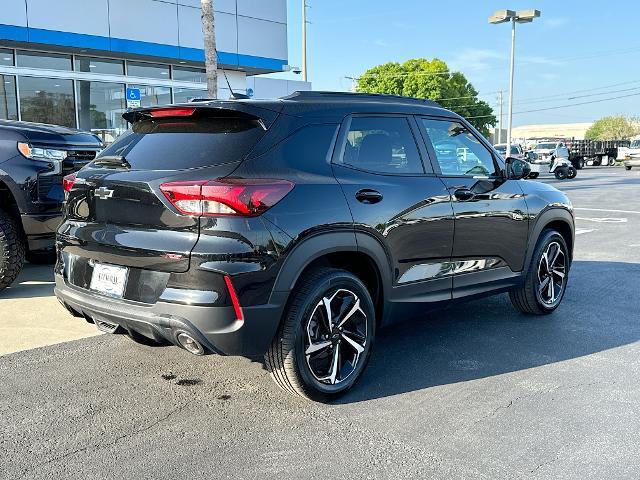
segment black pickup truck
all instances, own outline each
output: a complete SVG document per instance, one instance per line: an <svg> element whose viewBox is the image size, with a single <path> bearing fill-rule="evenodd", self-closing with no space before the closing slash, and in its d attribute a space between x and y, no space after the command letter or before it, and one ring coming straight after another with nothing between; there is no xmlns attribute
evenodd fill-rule
<svg viewBox="0 0 640 480"><path fill-rule="evenodd" d="M93 159L102 147L100 139L93 134L59 126L13 121L0 120L0 291L10 285L21 271L25 258L36 264L55 260L54 242L56 229L61 219L61 210L64 199L63 180L64 176L75 172Z"/></svg>

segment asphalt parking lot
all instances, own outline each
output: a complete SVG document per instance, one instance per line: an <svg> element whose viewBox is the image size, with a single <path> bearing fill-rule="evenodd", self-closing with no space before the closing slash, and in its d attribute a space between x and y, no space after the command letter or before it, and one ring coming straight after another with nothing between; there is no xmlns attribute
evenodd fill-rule
<svg viewBox="0 0 640 480"><path fill-rule="evenodd" d="M336 405L311 404L279 392L260 364L237 358L195 357L174 347L144 347L123 336L102 335L34 349L4 342L0 365L0 478L178 478L201 476L216 478L636 478L640 477L640 250L640 170L604 167L581 170L576 179L562 182L546 177L542 179L566 191L576 207L577 229L575 257L565 301L555 313L543 319L518 315L505 295L457 306L381 331L370 365L358 386ZM49 271L32 267L26 270L19 285L0 295L0 334L20 336L33 325L50 325L55 335L74 323L72 339L95 333L91 327L68 316L52 298ZM38 285L30 284L29 275L37 276Z"/></svg>

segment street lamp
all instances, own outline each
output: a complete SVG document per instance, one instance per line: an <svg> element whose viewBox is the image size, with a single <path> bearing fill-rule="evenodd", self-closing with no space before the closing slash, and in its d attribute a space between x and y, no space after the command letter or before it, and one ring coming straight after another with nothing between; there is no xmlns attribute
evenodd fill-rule
<svg viewBox="0 0 640 480"><path fill-rule="evenodd" d="M489 23L494 24L498 24L507 22L511 22L512 26L512 36L510 66L509 93L507 140L506 156L510 156L511 146L513 103L514 57L515 59L515 27L516 23L530 23L536 18L540 16L540 10L529 9L516 12L512 10L499 10L489 17Z"/></svg>

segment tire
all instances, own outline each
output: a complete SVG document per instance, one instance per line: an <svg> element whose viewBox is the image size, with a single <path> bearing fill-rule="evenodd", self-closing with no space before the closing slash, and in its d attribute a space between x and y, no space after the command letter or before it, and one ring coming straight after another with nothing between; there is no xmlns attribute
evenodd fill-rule
<svg viewBox="0 0 640 480"><path fill-rule="evenodd" d="M584 158L580 158L573 163L573 164L576 169L579 170L583 169L585 165L585 162Z"/></svg>
<svg viewBox="0 0 640 480"><path fill-rule="evenodd" d="M577 175L577 169L572 166L570 167L568 167L567 173L567 177L568 179L572 179L576 177Z"/></svg>
<svg viewBox="0 0 640 480"><path fill-rule="evenodd" d="M48 251L40 251L26 252L26 260L30 263L36 265L52 265L56 263L57 255L55 250Z"/></svg>
<svg viewBox="0 0 640 480"><path fill-rule="evenodd" d="M625 166L625 168L628 172L629 171L633 168L630 166Z"/></svg>
<svg viewBox="0 0 640 480"><path fill-rule="evenodd" d="M537 243L523 283L521 286L509 292L510 299L514 307L521 312L526 314L543 315L553 312L560 304L565 294L570 266L570 258L565 240L556 230L543 230ZM546 252L547 258L555 254L555 246L559 247L559 253L556 259L557 268L552 268L551 280L547 280L550 274L544 265L543 257ZM561 269L559 265L561 258L563 265ZM544 282L549 288L542 285ZM553 285L548 284L553 281Z"/></svg>
<svg viewBox="0 0 640 480"><path fill-rule="evenodd" d="M535 179L539 177L539 173L537 172L533 172L529 174L528 178L533 179Z"/></svg>
<svg viewBox="0 0 640 480"><path fill-rule="evenodd" d="M4 211L0 209L0 292L13 283L23 267L25 255L25 248L20 230L14 220Z"/></svg>
<svg viewBox="0 0 640 480"><path fill-rule="evenodd" d="M615 166L616 160L616 159L617 158L609 156L611 157L608 157L608 166Z"/></svg>
<svg viewBox="0 0 640 480"><path fill-rule="evenodd" d="M563 180L567 178L567 170L565 167L557 169L554 173L555 177L555 178L559 180Z"/></svg>
<svg viewBox="0 0 640 480"><path fill-rule="evenodd" d="M286 308L279 330L265 356L265 364L275 382L285 391L315 401L325 402L337 398L353 387L367 364L375 338L375 309L369 292L361 280L347 271L331 268L320 268L311 271L300 279ZM338 329L336 317L342 317L349 316L344 326ZM330 305L332 326L328 326L326 303ZM316 347L312 354L306 355L312 347ZM333 363L337 357L337 366Z"/></svg>

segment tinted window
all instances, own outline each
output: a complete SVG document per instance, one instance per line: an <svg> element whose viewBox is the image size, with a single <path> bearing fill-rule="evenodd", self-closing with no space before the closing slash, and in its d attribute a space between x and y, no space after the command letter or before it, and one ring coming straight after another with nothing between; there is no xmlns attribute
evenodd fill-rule
<svg viewBox="0 0 640 480"><path fill-rule="evenodd" d="M0 75L0 119L18 120L17 111L16 85L14 76L4 75Z"/></svg>
<svg viewBox="0 0 640 480"><path fill-rule="evenodd" d="M17 63L19 67L37 68L55 70L72 70L71 56L67 55L35 52L23 51L17 51Z"/></svg>
<svg viewBox="0 0 640 480"><path fill-rule="evenodd" d="M124 156L133 169L169 170L202 167L238 161L244 158L264 134L264 130L256 121L236 118L215 118L185 119L170 118L161 120L147 120L134 123L131 129L120 137L111 145L102 152L100 156Z"/></svg>
<svg viewBox="0 0 640 480"><path fill-rule="evenodd" d="M206 83L206 73L205 69L183 67L179 67L175 66L177 67L173 67L173 79L175 80L192 82L197 83Z"/></svg>
<svg viewBox="0 0 640 480"><path fill-rule="evenodd" d="M75 56L75 67L76 71L85 72L98 73L102 74L123 75L124 73L124 63L122 60L104 59L81 56Z"/></svg>
<svg viewBox="0 0 640 480"><path fill-rule="evenodd" d="M342 162L347 165L366 170L383 173L408 174L423 173L422 165L416 144L407 119L399 117L354 117L350 126Z"/></svg>
<svg viewBox="0 0 640 480"><path fill-rule="evenodd" d="M457 122L445 120L422 119L424 127L433 147L438 164L443 175L452 176L468 175L473 176L488 176L496 174L496 166L491 152L463 125Z"/></svg>
<svg viewBox="0 0 640 480"><path fill-rule="evenodd" d="M71 127L76 127L75 107L73 84L72 80L29 77L21 76L19 80L19 90L21 117L23 121L53 124Z"/></svg>
<svg viewBox="0 0 640 480"><path fill-rule="evenodd" d="M13 66L14 64L14 57L13 52L12 50L4 49L0 49L0 65L9 66Z"/></svg>
<svg viewBox="0 0 640 480"><path fill-rule="evenodd" d="M170 79L169 66L149 63L137 62L128 61L127 64L127 74L131 76L164 79Z"/></svg>

